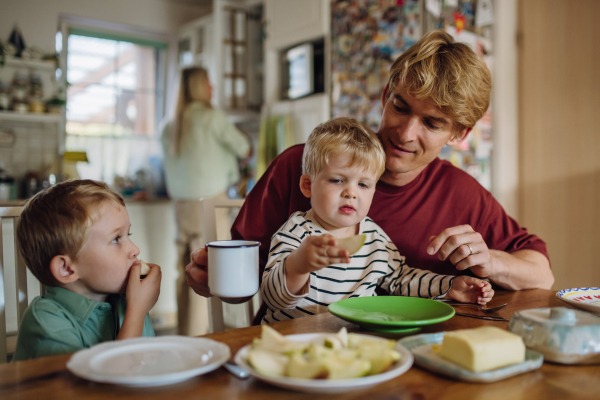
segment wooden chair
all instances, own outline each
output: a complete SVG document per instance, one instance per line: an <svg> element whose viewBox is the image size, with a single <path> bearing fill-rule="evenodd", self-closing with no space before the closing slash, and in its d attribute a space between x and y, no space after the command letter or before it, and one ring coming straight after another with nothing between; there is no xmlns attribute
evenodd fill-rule
<svg viewBox="0 0 600 400"><path fill-rule="evenodd" d="M240 199L226 199L222 200L211 198L207 199L203 198L199 200L201 204L200 211L202 233L201 238L202 247L209 242L219 240L217 233L217 228L216 209L229 209L242 207L244 200ZM223 308L223 303L218 297L214 296L208 299L209 317L209 330L211 333L225 331ZM243 304L245 308L245 316L248 326L250 326L253 318L260 302L259 294L257 293L252 299Z"/></svg>
<svg viewBox="0 0 600 400"><path fill-rule="evenodd" d="M7 363L7 356L14 351L14 346L21 319L26 308L35 297L41 295L43 289L41 284L26 267L24 262L18 250L16 238L16 229L23 207L17 206L13 207L0 207L0 220L1 224L0 237L0 363Z"/></svg>

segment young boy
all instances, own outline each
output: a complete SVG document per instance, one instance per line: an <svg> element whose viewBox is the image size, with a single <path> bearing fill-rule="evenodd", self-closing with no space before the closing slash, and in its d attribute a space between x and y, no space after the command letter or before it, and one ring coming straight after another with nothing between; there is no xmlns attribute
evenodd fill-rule
<svg viewBox="0 0 600 400"><path fill-rule="evenodd" d="M330 304L344 298L374 296L376 287L392 295L453 299L458 301L485 304L493 297L494 291L488 282L467 276L447 276L408 267L396 247L378 225L366 216L371 204L377 181L385 169L385 153L377 136L352 118L338 118L319 125L309 136L303 155L303 173L300 183L302 193L311 199L311 211L294 213L272 238L268 261L264 272L261 293L268 307L263 324L322 312ZM359 251L350 258L348 251L336 247L338 239L358 234L366 234L366 241Z"/></svg>
<svg viewBox="0 0 600 400"><path fill-rule="evenodd" d="M162 272L158 265L151 265L149 274L142 280L140 274L139 250L129 238L131 226L123 198L110 190L106 184L89 180L75 180L58 184L34 196L25 207L16 233L21 253L28 267L38 280L46 286L45 295L34 299L24 313L20 327L14 357L15 361L72 352L111 340L154 335L148 312L158 300Z"/></svg>

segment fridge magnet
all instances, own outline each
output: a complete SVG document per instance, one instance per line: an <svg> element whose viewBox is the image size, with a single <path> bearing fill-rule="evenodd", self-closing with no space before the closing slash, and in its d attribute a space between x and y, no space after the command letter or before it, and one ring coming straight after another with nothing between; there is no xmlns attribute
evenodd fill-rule
<svg viewBox="0 0 600 400"><path fill-rule="evenodd" d="M477 7L475 18L475 27L483 27L494 23L494 17L492 4L492 0L479 0Z"/></svg>

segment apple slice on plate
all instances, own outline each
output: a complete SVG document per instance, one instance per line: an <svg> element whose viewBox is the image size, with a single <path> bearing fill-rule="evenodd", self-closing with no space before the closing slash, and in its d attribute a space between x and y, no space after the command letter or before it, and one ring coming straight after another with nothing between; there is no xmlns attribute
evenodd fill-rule
<svg viewBox="0 0 600 400"><path fill-rule="evenodd" d="M349 255L353 255L355 253L364 245L366 238L366 234L355 235L347 238L336 239L337 243L337 247L341 249L349 251Z"/></svg>

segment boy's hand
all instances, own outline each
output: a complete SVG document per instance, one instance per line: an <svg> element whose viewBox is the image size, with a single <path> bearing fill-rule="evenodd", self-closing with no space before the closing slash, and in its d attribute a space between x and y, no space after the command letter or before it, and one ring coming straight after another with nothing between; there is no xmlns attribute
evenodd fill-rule
<svg viewBox="0 0 600 400"><path fill-rule="evenodd" d="M468 276L456 276L452 282L452 287L446 296L446 298L466 303L477 303L481 305L485 305L493 298L494 292L490 283L479 279Z"/></svg>
<svg viewBox="0 0 600 400"><path fill-rule="evenodd" d="M127 308L132 310L141 315L145 316L155 304L159 296L161 279L162 274L160 266L153 264L148 264L150 271L142 280L140 275L141 269L141 264L135 264L131 267L126 292Z"/></svg>
<svg viewBox="0 0 600 400"><path fill-rule="evenodd" d="M349 252L335 247L337 244L335 237L329 234L324 234L319 236L309 236L302 242L299 248L292 253L297 262L297 266L294 272L301 273L308 273L316 271L334 264L346 263L350 262Z"/></svg>
<svg viewBox="0 0 600 400"><path fill-rule="evenodd" d="M295 294L301 293L306 285L310 273L324 268L332 264L349 263L350 259L348 251L340 249L335 247L337 243L334 237L328 233L320 236L310 236L303 240L299 248L295 250L288 256L285 264L286 272L286 284L290 293Z"/></svg>
<svg viewBox="0 0 600 400"><path fill-rule="evenodd" d="M143 336L144 323L146 316L157 300L160 292L161 272L160 266L153 264L148 264L150 270L144 279L141 279L141 264L135 263L130 270L126 291L127 307L122 325L121 324L117 340Z"/></svg>

